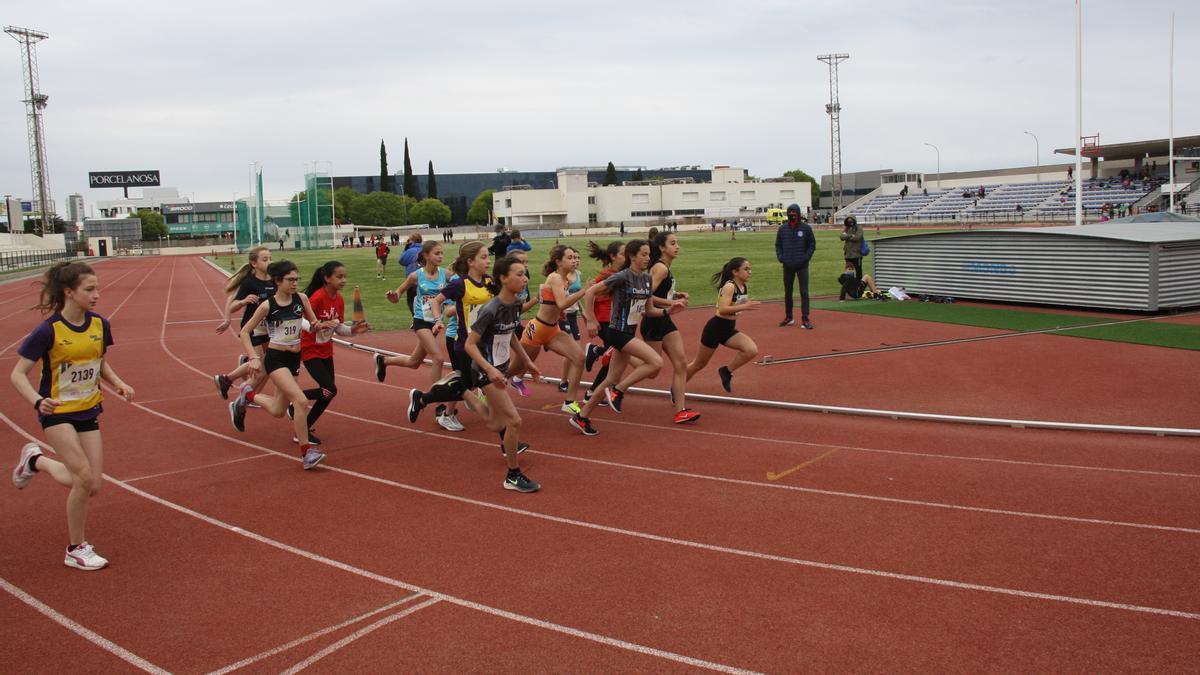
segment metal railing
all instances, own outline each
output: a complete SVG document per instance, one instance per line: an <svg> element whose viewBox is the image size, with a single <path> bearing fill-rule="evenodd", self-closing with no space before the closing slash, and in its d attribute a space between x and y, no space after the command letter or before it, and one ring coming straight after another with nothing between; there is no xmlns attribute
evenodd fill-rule
<svg viewBox="0 0 1200 675"><path fill-rule="evenodd" d="M48 264L61 260L75 258L76 254L62 250L58 251L36 250L20 250L18 251L0 251L0 272L16 270Z"/></svg>

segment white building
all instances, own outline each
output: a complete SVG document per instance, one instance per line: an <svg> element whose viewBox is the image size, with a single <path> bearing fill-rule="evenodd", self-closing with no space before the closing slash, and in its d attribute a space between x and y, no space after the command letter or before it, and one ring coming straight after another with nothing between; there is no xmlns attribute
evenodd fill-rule
<svg viewBox="0 0 1200 675"><path fill-rule="evenodd" d="M121 217L134 214L141 209L148 209L154 211L159 211L163 203L170 203L188 201L181 198L177 188L171 187L144 187L141 197L134 197L110 200L97 200L96 207L102 217L107 218Z"/></svg>
<svg viewBox="0 0 1200 675"><path fill-rule="evenodd" d="M68 223L81 223L85 217L84 202L82 195L76 193L69 195L67 201Z"/></svg>
<svg viewBox="0 0 1200 675"><path fill-rule="evenodd" d="M586 170L562 169L557 171L557 189L509 189L493 193L493 211L498 222L517 227L558 226L660 220L761 218L768 208L783 208L795 202L807 214L811 209L811 183L805 182L746 181L744 169L715 165L708 183L699 183L684 179L629 181L621 185L605 186L588 183Z"/></svg>

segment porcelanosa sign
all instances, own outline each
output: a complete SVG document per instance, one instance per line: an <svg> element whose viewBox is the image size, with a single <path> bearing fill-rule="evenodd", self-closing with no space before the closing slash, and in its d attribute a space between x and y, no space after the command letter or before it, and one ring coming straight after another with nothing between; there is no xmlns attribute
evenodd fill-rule
<svg viewBox="0 0 1200 675"><path fill-rule="evenodd" d="M125 171L89 172L89 188L153 186L160 186L160 172L156 170L145 170L143 171Z"/></svg>

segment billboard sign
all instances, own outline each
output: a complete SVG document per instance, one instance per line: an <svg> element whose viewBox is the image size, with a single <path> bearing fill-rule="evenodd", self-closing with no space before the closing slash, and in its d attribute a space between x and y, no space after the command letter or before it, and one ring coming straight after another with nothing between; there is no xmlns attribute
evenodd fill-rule
<svg viewBox="0 0 1200 675"><path fill-rule="evenodd" d="M141 171L121 171L89 172L88 176L90 188L128 187L157 186L161 185L160 180L160 172L156 170L143 170Z"/></svg>

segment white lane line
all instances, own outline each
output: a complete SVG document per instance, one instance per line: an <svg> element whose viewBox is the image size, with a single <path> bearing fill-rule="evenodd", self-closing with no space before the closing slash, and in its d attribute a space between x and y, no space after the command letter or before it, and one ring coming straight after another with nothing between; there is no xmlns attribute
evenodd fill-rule
<svg viewBox="0 0 1200 675"><path fill-rule="evenodd" d="M237 670L337 631L376 615L388 611L411 601L421 595L413 592L399 600L351 618L337 624L326 627L291 641L211 672L206 675L225 675L230 672Z"/></svg>
<svg viewBox="0 0 1200 675"><path fill-rule="evenodd" d="M26 336L22 336L2 349L0 349L0 355L5 354L10 349L23 341ZM108 283L114 284L118 281L134 271L132 269ZM20 313L30 311L23 308L22 310L6 316L5 318ZM135 287L125 299L126 302L137 289L136 285ZM106 318L110 318L112 316L107 314ZM141 280L144 282L145 279ZM139 282L138 286L140 286Z"/></svg>
<svg viewBox="0 0 1200 675"><path fill-rule="evenodd" d="M211 319L198 319L196 320L183 320L171 321L165 322L169 325L198 324L197 323L211 324L215 324L217 320Z"/></svg>
<svg viewBox="0 0 1200 675"><path fill-rule="evenodd" d="M702 430L694 427L674 426L668 427L605 417L600 423L642 428L661 432L704 435L737 440L827 449L835 447L841 450L920 457L939 460L967 461L1074 470L1080 470L1169 477L1200 478L1200 474L1176 472L1100 467L1096 466L1011 460L996 458L949 455L917 452L813 442ZM408 391L409 388L360 378L346 374L339 374L338 377L366 384ZM558 417L561 413L527 407L517 406L522 413L527 412L543 416Z"/></svg>
<svg viewBox="0 0 1200 675"><path fill-rule="evenodd" d="M705 480L750 487L773 489L914 506L1018 517L1098 525L1178 532L1190 534L1200 534L1200 529L1184 527L1090 518L982 507L863 494L776 483L769 483L657 468L589 458L531 449L528 453L568 460L692 479ZM475 444L491 447L494 443L472 439L451 437L331 410L327 410L326 414L335 415L363 423L442 438L455 442Z"/></svg>
<svg viewBox="0 0 1200 675"><path fill-rule="evenodd" d="M746 550L671 537L557 516L437 491L323 463L324 470L384 485L460 503L541 520L661 543L792 565L964 590L970 590L1031 599L1042 600L1199 620L1200 614L1191 612L987 585L810 560ZM227 436L133 403L134 407L184 427L295 462L300 462L301 458ZM171 504L124 482L109 478L123 487L165 504ZM442 595L420 587L411 588L437 598ZM19 429L6 415L0 412L0 418L15 429ZM191 513L186 507L178 507Z"/></svg>
<svg viewBox="0 0 1200 675"><path fill-rule="evenodd" d="M319 651L283 672L283 675L294 675L324 658L366 636L378 629L442 601L437 598L431 598L423 602L379 620L362 628Z"/></svg>
<svg viewBox="0 0 1200 675"><path fill-rule="evenodd" d="M423 595L487 614L623 650L721 672L742 674L753 672L724 665L554 623L438 592L383 575L297 547L207 515L153 494L104 473L104 479L129 492L161 506L189 516L216 527L291 554L358 576L390 586ZM22 436L51 452L51 448L0 412L0 420ZM295 457L229 438L234 443L259 448L262 452L292 461L301 461ZM336 472L384 483L390 482L341 469L331 469ZM216 436L221 435L178 420L172 420L181 425ZM168 416L146 409L150 413L171 420Z"/></svg>
<svg viewBox="0 0 1200 675"><path fill-rule="evenodd" d="M234 459L226 461L181 469L123 479L127 482L143 481L168 476L175 475L200 470L205 470L228 465L261 459L268 455L256 454L256 455Z"/></svg>
<svg viewBox="0 0 1200 675"><path fill-rule="evenodd" d="M84 639L93 645L115 656L125 662L145 672L166 675L168 671L135 654L60 613L5 579L0 578L0 588L49 619ZM23 650L17 645L9 645L10 658L17 659L17 653ZM14 666L14 662L10 662L10 667Z"/></svg>

